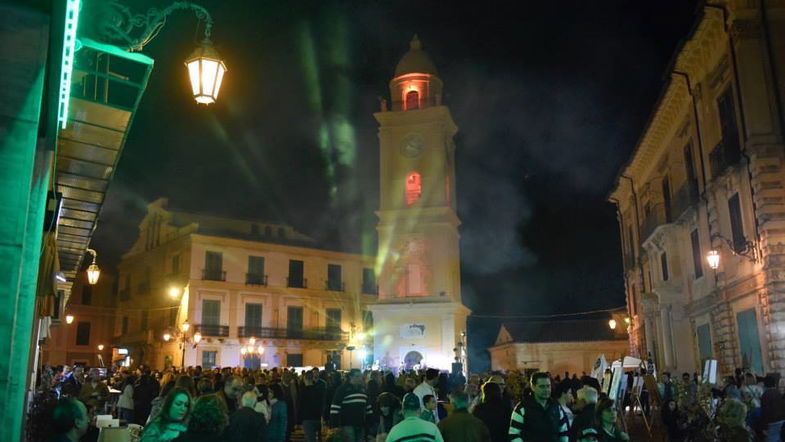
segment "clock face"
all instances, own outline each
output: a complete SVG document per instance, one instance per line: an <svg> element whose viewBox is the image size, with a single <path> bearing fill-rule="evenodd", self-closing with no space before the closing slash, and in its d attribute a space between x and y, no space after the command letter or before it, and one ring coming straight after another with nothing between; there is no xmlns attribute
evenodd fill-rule
<svg viewBox="0 0 785 442"><path fill-rule="evenodd" d="M423 139L421 135L415 134L410 134L405 137L402 141L400 148L403 155L407 157L415 157L419 155L423 149L425 144Z"/></svg>

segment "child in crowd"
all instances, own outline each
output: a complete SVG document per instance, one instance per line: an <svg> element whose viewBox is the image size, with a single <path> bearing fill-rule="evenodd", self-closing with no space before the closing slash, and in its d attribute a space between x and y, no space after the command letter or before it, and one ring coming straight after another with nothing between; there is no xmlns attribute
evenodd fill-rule
<svg viewBox="0 0 785 442"><path fill-rule="evenodd" d="M437 402L435 396L429 394L424 396L423 397L423 402L424 408L420 416L422 419L435 424L435 415L437 406Z"/></svg>

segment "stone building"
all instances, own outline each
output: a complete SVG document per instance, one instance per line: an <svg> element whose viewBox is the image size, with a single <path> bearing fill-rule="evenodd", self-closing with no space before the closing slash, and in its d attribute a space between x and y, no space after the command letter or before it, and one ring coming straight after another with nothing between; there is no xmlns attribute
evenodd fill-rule
<svg viewBox="0 0 785 442"><path fill-rule="evenodd" d="M139 235L131 250L123 256L119 269L118 288L119 309L115 329L115 349L126 348L133 363L145 363L156 367L184 365L265 367L288 366L323 366L330 363L342 368L359 367L372 321L367 305L376 299L376 285L373 268L375 258L314 248L313 240L284 225L195 214L167 208L167 199L160 199L148 205L148 213L140 224Z"/></svg>
<svg viewBox="0 0 785 442"><path fill-rule="evenodd" d="M783 100L785 87L785 3L778 1L755 2L729 0L703 5L693 29L674 56L661 95L628 163L622 168L609 200L618 206L627 305L631 319L630 342L633 355L652 356L661 369L693 372L708 358L717 359L722 373L744 366L760 373L785 370L785 190L783 130ZM719 261L709 263L709 254Z"/></svg>

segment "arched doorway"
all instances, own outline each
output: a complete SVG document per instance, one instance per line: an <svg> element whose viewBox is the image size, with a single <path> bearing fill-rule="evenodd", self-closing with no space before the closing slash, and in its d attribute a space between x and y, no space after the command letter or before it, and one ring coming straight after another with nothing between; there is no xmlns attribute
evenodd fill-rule
<svg viewBox="0 0 785 442"><path fill-rule="evenodd" d="M417 351L410 351L405 355L404 360L404 367L406 370L410 370L414 368L414 366L419 365L423 359L423 355Z"/></svg>
<svg viewBox="0 0 785 442"><path fill-rule="evenodd" d="M406 93L405 100L405 110L419 109L419 92L415 90L412 90Z"/></svg>

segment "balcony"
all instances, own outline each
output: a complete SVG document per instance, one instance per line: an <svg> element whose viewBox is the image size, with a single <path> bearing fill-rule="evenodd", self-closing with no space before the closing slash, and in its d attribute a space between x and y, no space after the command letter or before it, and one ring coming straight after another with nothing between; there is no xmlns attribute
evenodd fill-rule
<svg viewBox="0 0 785 442"><path fill-rule="evenodd" d="M294 288L307 288L308 286L308 280L305 278L295 278L287 277L287 287Z"/></svg>
<svg viewBox="0 0 785 442"><path fill-rule="evenodd" d="M315 328L311 329L297 329L242 326L238 328L238 338L248 338L287 339L314 340L337 341L344 341L348 339L348 333L344 332L339 329Z"/></svg>
<svg viewBox="0 0 785 442"><path fill-rule="evenodd" d="M711 151L709 155L709 160L712 178L715 179L723 174L731 167L739 164L741 157L741 153L738 145L734 143L726 144L721 140Z"/></svg>
<svg viewBox="0 0 785 442"><path fill-rule="evenodd" d="M643 224L641 232L641 243L645 242L651 235L656 228L661 225L665 223L664 214L663 214L656 210L653 210L649 215L644 218Z"/></svg>
<svg viewBox="0 0 785 442"><path fill-rule="evenodd" d="M212 337L229 337L229 326L220 325L202 324L197 324L193 326L195 332L200 332L203 336Z"/></svg>
<svg viewBox="0 0 785 442"><path fill-rule="evenodd" d="M698 202L698 188L696 182L685 182L674 194L671 201L671 214L673 219L678 219L685 211Z"/></svg>
<svg viewBox="0 0 785 442"><path fill-rule="evenodd" d="M202 269L202 280L217 281L226 281L226 272L220 269L208 269Z"/></svg>
<svg viewBox="0 0 785 442"><path fill-rule="evenodd" d="M331 291L345 292L345 283L341 281L331 281L329 280L325 282L325 286L326 290Z"/></svg>
<svg viewBox="0 0 785 442"><path fill-rule="evenodd" d="M245 280L246 285L250 285L267 286L268 284L268 275L264 275L252 273L246 273L246 282Z"/></svg>

